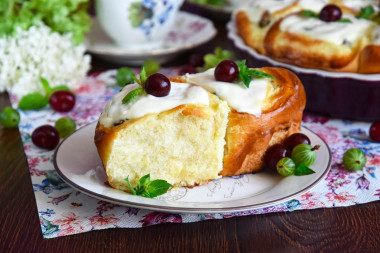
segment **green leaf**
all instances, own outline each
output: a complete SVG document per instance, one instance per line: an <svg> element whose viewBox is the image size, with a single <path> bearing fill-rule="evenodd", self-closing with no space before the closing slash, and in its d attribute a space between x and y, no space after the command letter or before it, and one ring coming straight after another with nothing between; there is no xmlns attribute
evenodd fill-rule
<svg viewBox="0 0 380 253"><path fill-rule="evenodd" d="M41 76L40 81L43 87L45 94L45 95L48 100L53 92L63 90L70 91L70 89L69 87L65 85L61 85L53 87L51 87L47 79L46 79L42 77Z"/></svg>
<svg viewBox="0 0 380 253"><path fill-rule="evenodd" d="M344 23L352 23L352 21L348 19L341 19L337 22Z"/></svg>
<svg viewBox="0 0 380 253"><path fill-rule="evenodd" d="M51 89L50 86L49 82L45 78L41 77L40 80L40 81L45 92L45 94L49 94Z"/></svg>
<svg viewBox="0 0 380 253"><path fill-rule="evenodd" d="M142 86L144 86L147 79L147 75L144 67L143 67L140 74L140 81Z"/></svg>
<svg viewBox="0 0 380 253"><path fill-rule="evenodd" d="M294 175L297 176L307 175L315 173L315 171L314 171L302 163L301 163L296 167Z"/></svg>
<svg viewBox="0 0 380 253"><path fill-rule="evenodd" d="M146 188L148 185L150 181L150 174L148 174L140 178L137 184L137 188Z"/></svg>
<svg viewBox="0 0 380 253"><path fill-rule="evenodd" d="M134 82L134 79L135 75L132 69L131 69L127 67L123 67L118 69L115 77L116 81L119 86L123 87L127 84L130 84Z"/></svg>
<svg viewBox="0 0 380 253"><path fill-rule="evenodd" d="M316 13L310 10L305 10L301 12L300 11L299 16L304 17L319 18L319 15Z"/></svg>
<svg viewBox="0 0 380 253"><path fill-rule="evenodd" d="M127 183L129 188L134 196L135 194L136 196L136 191L131 185L129 179L129 175L128 177L124 179Z"/></svg>
<svg viewBox="0 0 380 253"><path fill-rule="evenodd" d="M373 7L374 6L369 5L369 6L362 8L361 7L360 13L356 16L359 18L368 19L372 16L371 15L375 13L375 11Z"/></svg>
<svg viewBox="0 0 380 253"><path fill-rule="evenodd" d="M159 179L152 181L148 186L147 192L148 192L150 197L152 198L166 193L167 192L169 188L173 187L173 185L169 184L167 181Z"/></svg>
<svg viewBox="0 0 380 253"><path fill-rule="evenodd" d="M248 73L251 79L252 78L266 78L275 79L275 77L271 75L255 69L250 69L249 68Z"/></svg>
<svg viewBox="0 0 380 253"><path fill-rule="evenodd" d="M143 88L137 88L137 89L130 91L122 100L122 104L126 104L130 103L136 99L139 94L143 92Z"/></svg>
<svg viewBox="0 0 380 253"><path fill-rule="evenodd" d="M237 66L238 64L239 72L239 78L248 89L252 78L268 78L275 79L275 77L271 75L258 70L253 69L249 69L246 64L246 60L236 62Z"/></svg>
<svg viewBox="0 0 380 253"><path fill-rule="evenodd" d="M28 94L22 97L18 105L19 108L23 110L29 110L40 109L44 107L48 104L48 101L46 97L39 93L30 93L32 94Z"/></svg>
<svg viewBox="0 0 380 253"><path fill-rule="evenodd" d="M150 174L147 174L139 179L136 189L132 187L129 181L129 175L128 177L124 179L127 183L129 188L131 191L133 195L143 196L144 197L151 198L156 197L165 193L170 189L168 188L173 187L173 186L166 181L164 180L159 179L152 181L150 181Z"/></svg>
<svg viewBox="0 0 380 253"><path fill-rule="evenodd" d="M246 60L236 62L237 66L238 64L239 72L239 78L244 84L248 89L251 81L249 74L249 69L246 65Z"/></svg>
<svg viewBox="0 0 380 253"><path fill-rule="evenodd" d="M141 86L143 86L141 82L138 78L134 76L133 78L135 82Z"/></svg>

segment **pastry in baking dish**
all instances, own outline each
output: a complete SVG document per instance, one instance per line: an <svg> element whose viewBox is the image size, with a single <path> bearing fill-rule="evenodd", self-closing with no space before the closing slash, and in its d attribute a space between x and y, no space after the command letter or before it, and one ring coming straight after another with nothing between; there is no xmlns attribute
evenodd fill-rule
<svg viewBox="0 0 380 253"><path fill-rule="evenodd" d="M300 130L302 114L306 101L304 89L298 78L290 71L280 68L260 68L262 72L272 75L275 79L266 78L252 79L248 89L243 84L214 81L214 68L202 73L172 78L170 95L163 97L154 97L150 95L143 95L136 101L125 106L121 102L123 97L138 86L134 84L126 86L121 92L115 95L102 112L96 128L95 143L104 166L109 184L113 187L125 191L129 191L125 178L129 177L132 187L136 185L139 178L149 173L152 180L163 179L176 186L190 186L200 185L223 176L230 176L260 171L264 164L263 156L270 145L282 142L289 135Z"/></svg>
<svg viewBox="0 0 380 253"><path fill-rule="evenodd" d="M246 6L236 11L234 17L238 34L242 37L246 44L260 53L278 61L304 67L343 72L374 73L380 73L380 64L372 64L379 61L380 42L378 36L379 24L370 19L358 18L359 9L375 2L371 1L331 0L279 0L279 5L267 5L267 1L252 1ZM343 12L342 19L346 22L326 22L316 17L301 15L306 9L318 14L325 5L334 2ZM271 20L268 22L261 22L264 20ZM379 9L374 5L375 10Z"/></svg>

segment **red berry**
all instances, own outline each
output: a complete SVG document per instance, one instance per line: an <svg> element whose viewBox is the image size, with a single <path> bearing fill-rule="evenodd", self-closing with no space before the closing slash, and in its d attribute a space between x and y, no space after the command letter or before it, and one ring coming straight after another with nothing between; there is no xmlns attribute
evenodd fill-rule
<svg viewBox="0 0 380 253"><path fill-rule="evenodd" d="M162 74L158 73L155 73L148 77L145 84L145 89L147 93L154 96L159 97L167 96L169 93L171 88L171 84L168 78Z"/></svg>
<svg viewBox="0 0 380 253"><path fill-rule="evenodd" d="M380 121L376 122L375 122L370 126L369 135L371 139L377 142L380 142Z"/></svg>
<svg viewBox="0 0 380 253"><path fill-rule="evenodd" d="M55 91L50 97L49 102L50 106L56 111L61 112L67 112L71 110L74 106L76 101L75 96L72 92L64 90L58 90L60 91Z"/></svg>
<svg viewBox="0 0 380 253"><path fill-rule="evenodd" d="M284 145L280 144L276 144L272 146L266 151L266 153L264 159L265 164L270 168L275 170L276 172L276 166L279 160L285 157L290 157L291 155L291 153Z"/></svg>
<svg viewBox="0 0 380 253"><path fill-rule="evenodd" d="M52 126L48 125L42 125L34 130L32 134L32 142L37 146L41 148L48 149L53 149L58 145L60 138L59 139L59 134L56 129Z"/></svg>
<svg viewBox="0 0 380 253"><path fill-rule="evenodd" d="M295 133L286 138L284 144L289 151L291 152L295 146L296 146L303 143L311 145L310 139L304 134L300 133Z"/></svg>
<svg viewBox="0 0 380 253"><path fill-rule="evenodd" d="M189 65L186 65L182 66L179 70L179 75L192 74L197 73L196 69L193 66Z"/></svg>
<svg viewBox="0 0 380 253"><path fill-rule="evenodd" d="M215 80L223 82L232 82L238 77L239 71L237 64L233 61L229 60L225 60L221 62L220 62L215 69L214 76L215 76Z"/></svg>
<svg viewBox="0 0 380 253"><path fill-rule="evenodd" d="M320 20L327 22L337 21L341 19L342 15L342 12L340 8L336 5L332 4L328 4L321 10L319 16Z"/></svg>

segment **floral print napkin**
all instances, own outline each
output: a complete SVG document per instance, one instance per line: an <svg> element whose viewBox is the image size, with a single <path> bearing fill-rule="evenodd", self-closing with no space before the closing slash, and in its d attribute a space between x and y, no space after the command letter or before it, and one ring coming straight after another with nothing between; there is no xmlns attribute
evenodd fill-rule
<svg viewBox="0 0 380 253"><path fill-rule="evenodd" d="M77 101L73 110L67 113L58 113L49 108L32 111L21 111L21 121L19 126L35 194L42 233L45 238L51 238L107 228L136 228L169 222L176 223L196 222L209 219L220 219L238 216L319 208L324 208L355 205L380 200L380 143L372 142L368 136L369 123L339 120L305 114L302 124L315 132L326 141L332 152L332 166L326 178L315 186L312 190L296 198L281 204L265 208L225 214L172 214L146 210L112 204L86 195L68 186L57 174L53 165L53 152L40 149L33 145L31 138L32 131L37 127L44 124L53 124L57 119L63 116L73 117L79 128L97 120L103 108L112 95L119 90L115 84L114 76L116 71L112 70L98 74L89 76L81 87L75 91L77 96ZM352 172L345 170L342 164L343 153L350 148L360 148L367 154L367 163L364 169L356 172ZM169 76L177 75L176 68L163 69L163 73ZM12 103L15 108L19 99L11 94Z"/></svg>

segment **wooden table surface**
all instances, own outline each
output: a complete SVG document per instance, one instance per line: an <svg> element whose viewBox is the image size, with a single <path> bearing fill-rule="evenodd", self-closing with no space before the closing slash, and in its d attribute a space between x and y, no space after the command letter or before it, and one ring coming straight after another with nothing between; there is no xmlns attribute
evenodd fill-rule
<svg viewBox="0 0 380 253"><path fill-rule="evenodd" d="M50 239L43 239L41 231L33 189L19 132L17 129L5 129L0 127L0 242L0 252L152 252L380 252L380 201L351 207L322 209L255 215L218 220L209 220L200 222L184 224L162 224L149 227L133 229L112 229L95 231L69 236ZM210 42L189 52L211 52L216 45L221 45L225 48L233 49L232 43L226 38L225 23L219 21L216 25L219 31L218 36ZM117 66L103 61L94 57L92 71L106 70ZM0 93L0 109L10 104L7 93ZM167 66L186 63L185 55L167 64Z"/></svg>

